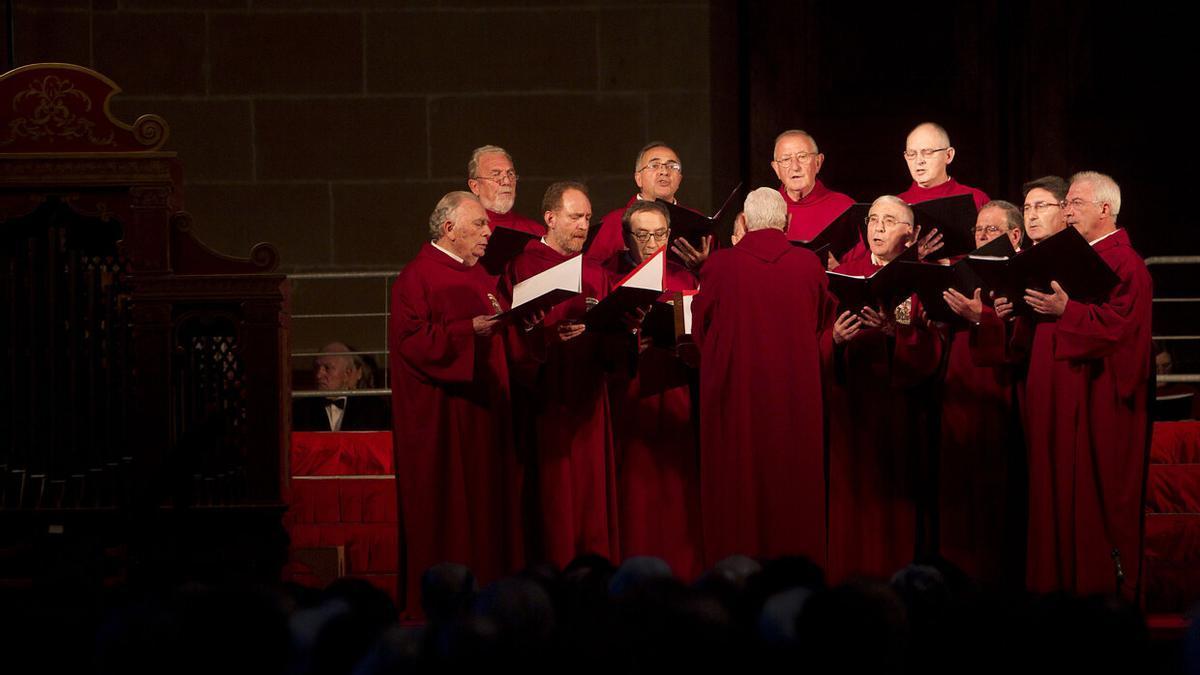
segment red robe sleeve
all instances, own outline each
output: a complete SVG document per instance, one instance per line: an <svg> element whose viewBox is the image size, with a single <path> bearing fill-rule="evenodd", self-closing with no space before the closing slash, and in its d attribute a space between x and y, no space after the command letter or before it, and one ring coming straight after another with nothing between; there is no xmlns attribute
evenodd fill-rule
<svg viewBox="0 0 1200 675"><path fill-rule="evenodd" d="M411 275L400 275L393 290L391 304L391 322L392 338L405 364L426 381L440 383L468 383L474 379L476 348L476 338L471 318L440 322L434 315L429 300L429 288L420 280Z"/></svg>
<svg viewBox="0 0 1200 675"><path fill-rule="evenodd" d="M979 323L969 327L969 347L974 365L981 367L994 367L1004 365L1011 362L1013 354L1009 347L1012 324L999 317L992 306L983 305Z"/></svg>
<svg viewBox="0 0 1200 675"><path fill-rule="evenodd" d="M1140 353L1124 352L1123 348L1130 344L1141 323L1148 320L1151 291L1149 278L1142 266L1139 271L1127 260L1115 267L1121 281L1103 304L1090 304L1069 300L1064 314L1058 318L1054 355L1059 360L1110 359L1119 395L1129 397L1142 386L1148 376L1149 363L1138 357Z"/></svg>

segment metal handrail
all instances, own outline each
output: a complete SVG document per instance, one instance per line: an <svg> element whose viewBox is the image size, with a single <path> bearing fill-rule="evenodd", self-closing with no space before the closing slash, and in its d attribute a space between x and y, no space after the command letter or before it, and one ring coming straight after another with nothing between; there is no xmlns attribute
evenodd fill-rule
<svg viewBox="0 0 1200 675"><path fill-rule="evenodd" d="M326 281L356 279L391 279L398 275L400 271L390 270L350 272L313 272L289 274L289 279L298 280ZM387 319L390 315L390 286L385 285L383 312L347 313L317 313L292 315L292 319L365 318L384 318L385 344L387 337ZM313 390L292 392L293 398L315 398L333 396L391 395L390 386L372 389L328 391ZM1158 265L1200 265L1200 255L1150 256L1143 261L1148 267ZM1158 376L1158 381L1166 383L1200 383L1200 374L1172 374ZM1152 337L1156 340L1173 341L1200 341L1200 335L1161 335ZM1200 297L1173 298L1152 298L1153 303L1200 303ZM350 352L337 352L343 355L378 356L387 354L386 350L365 350ZM320 356L326 352L292 352L292 358L308 358ZM388 374L385 370L383 375L386 381Z"/></svg>
<svg viewBox="0 0 1200 675"><path fill-rule="evenodd" d="M391 388L373 388L369 389L339 390L310 390L292 391L293 398L320 398L353 397L372 396L387 395L391 394Z"/></svg>
<svg viewBox="0 0 1200 675"><path fill-rule="evenodd" d="M292 314L292 320L365 318L372 319L383 319L384 345L388 342L388 318L390 314L390 281L400 273L396 270L379 270L375 271L341 272L307 272L288 274L289 280L302 281L384 280L382 311L374 312L320 313ZM330 391L314 390L293 390L291 394L293 398L316 398L336 396L353 396L390 395L391 388L386 386L380 388ZM343 352L336 352L337 355L362 356L378 356L388 354L385 350L363 350ZM324 355L328 352L312 351L292 352L289 358L310 358ZM389 373L385 367L382 373L384 385L388 384Z"/></svg>

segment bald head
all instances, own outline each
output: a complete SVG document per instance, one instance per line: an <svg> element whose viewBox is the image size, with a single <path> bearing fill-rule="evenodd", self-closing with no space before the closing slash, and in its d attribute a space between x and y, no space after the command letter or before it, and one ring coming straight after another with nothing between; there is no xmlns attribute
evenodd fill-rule
<svg viewBox="0 0 1200 675"><path fill-rule="evenodd" d="M352 349L343 342L332 342L321 348L322 355L315 359L313 369L315 381L319 390L327 391L356 389L363 370L359 366L358 357L351 355Z"/></svg>
<svg viewBox="0 0 1200 675"><path fill-rule="evenodd" d="M949 181L948 166L953 160L955 151L951 145L948 133L942 126L932 122L925 122L915 127L907 137L904 154L913 181L923 188L932 188Z"/></svg>

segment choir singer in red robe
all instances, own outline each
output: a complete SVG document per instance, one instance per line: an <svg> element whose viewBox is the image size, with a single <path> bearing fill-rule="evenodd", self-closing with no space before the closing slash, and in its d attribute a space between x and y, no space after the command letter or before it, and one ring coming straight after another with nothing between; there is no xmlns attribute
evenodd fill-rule
<svg viewBox="0 0 1200 675"><path fill-rule="evenodd" d="M653 201L659 199L678 205L676 195L682 183L683 167L677 153L663 141L652 141L641 148L635 158L633 178L638 190L625 206L611 211L603 217L596 234L586 253L587 257L602 265L606 265L616 256L629 249L624 238L623 215L628 207L639 201ZM712 244L711 237L705 239L701 249L694 248L686 239L678 238L671 248L690 268L698 268L708 257Z"/></svg>
<svg viewBox="0 0 1200 675"><path fill-rule="evenodd" d="M948 174L948 167L955 158L955 148L951 145L948 133L941 125L927 121L915 127L907 137L904 155L913 181L909 188L898 196L907 203L914 204L934 199L966 194L971 195L978 210L990 199L982 190L959 183Z"/></svg>
<svg viewBox="0 0 1200 675"><path fill-rule="evenodd" d="M1027 585L1035 592L1062 590L1079 594L1118 592L1134 600L1140 589L1144 489L1146 480L1152 283L1144 263L1131 246L1127 232L1116 225L1121 202L1119 186L1108 175L1084 171L1073 176L1062 213L1066 225L1077 228L1121 280L1102 303L1087 304L1071 299L1056 282L1048 294L1028 289L1024 299L1036 313L1036 322L1017 321L1032 331L1024 410L1029 457L1029 515Z"/></svg>
<svg viewBox="0 0 1200 675"><path fill-rule="evenodd" d="M969 297L950 288L943 295L949 307L964 319L964 323L945 326L949 350L942 390L941 433L938 456L938 521L940 554L985 585L1021 588L1024 572L1024 453L1015 401L1013 366L985 361L976 345L991 338L1003 351L1005 330L990 303L985 301L979 288ZM974 233L977 248L999 237L1008 237L1015 250L1021 249L1023 220L1022 211L1009 202L994 199L979 211Z"/></svg>
<svg viewBox="0 0 1200 675"><path fill-rule="evenodd" d="M648 335L643 333L631 341L638 354L634 370L620 369L609 382L617 453L621 546L623 556L651 555L664 559L678 577L689 581L702 573L698 451L692 416L692 382L695 371L680 360L674 349L654 345ZM621 279L665 246L670 233L669 211L656 201L636 201L627 208L622 219L627 249L609 261L610 278ZM664 282L665 291L693 291L697 285L696 277L684 267L668 260Z"/></svg>
<svg viewBox="0 0 1200 675"><path fill-rule="evenodd" d="M531 437L535 483L529 487L536 495L534 545L530 554L563 567L579 554L595 553L615 560L620 556L613 440L606 382L611 363L608 336L587 332L581 321L589 305L603 299L610 285L606 274L599 264L583 259L582 293L548 311L543 321L545 341L541 348L529 350L538 358L513 365L521 385L519 403L532 424ZM542 200L547 233L540 241L531 241L522 253L513 259L501 279L500 293L511 300L514 285L582 253L593 211L584 184L566 181L550 184Z"/></svg>
<svg viewBox="0 0 1200 675"><path fill-rule="evenodd" d="M817 178L826 158L818 149L815 139L806 132L795 128L781 133L776 137L771 165L780 182L779 192L784 196L790 218L787 233L790 240L810 241L854 203L852 197L829 189ZM867 256L865 247L861 242L843 256L842 263ZM826 262L830 269L836 267L839 262L830 255Z"/></svg>
<svg viewBox="0 0 1200 675"><path fill-rule="evenodd" d="M782 195L773 188L758 188L745 199L745 234L735 246L715 252L700 271L700 290L693 304L693 331L700 350L701 495L705 560L710 565L732 554L771 557L802 554L823 565L825 560L825 475L819 335L831 318L832 302L822 264L813 253L791 244L786 237L787 210Z"/></svg>
<svg viewBox="0 0 1200 675"><path fill-rule="evenodd" d="M859 574L885 578L912 561L917 552L917 499L926 475L927 451L933 439L928 436L929 388L939 368L942 346L940 335L925 319L915 295L892 307L838 307L838 317L823 339L833 344L827 369L829 437L829 576L835 581ZM874 200L867 218L868 258L843 264L836 272L858 276L871 276L913 245L919 232L914 228L912 211L900 198L888 195Z"/></svg>
<svg viewBox="0 0 1200 675"><path fill-rule="evenodd" d="M395 457L404 548L403 601L410 617L420 614L419 580L426 567L446 561L468 565L484 584L517 570L523 563L520 511L521 485L511 434L511 405L505 340L493 315L500 309L485 276L472 268L486 250L490 232L487 214L477 198L469 192L450 192L439 201L429 220L430 240L404 268L392 287L389 338Z"/></svg>
<svg viewBox="0 0 1200 675"><path fill-rule="evenodd" d="M542 236L546 231L543 224L519 214L513 210L519 176L516 172L512 157L504 148L493 145L485 145L474 150L467 166L468 187L486 209L491 229L502 227Z"/></svg>

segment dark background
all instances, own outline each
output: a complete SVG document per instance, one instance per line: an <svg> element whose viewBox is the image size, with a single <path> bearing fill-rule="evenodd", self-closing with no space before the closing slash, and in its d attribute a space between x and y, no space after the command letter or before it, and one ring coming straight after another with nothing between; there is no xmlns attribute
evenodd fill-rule
<svg viewBox="0 0 1200 675"><path fill-rule="evenodd" d="M1185 205L1195 145L1189 119L1196 55L1189 21L1179 9L1154 3L1103 4L1062 2L892 3L884 5L814 1L793 3L747 3L738 5L740 59L725 88L740 91L739 127L746 147L727 149L747 162L753 185L770 180L769 156L774 132L797 125L816 135L827 160L821 175L828 185L863 200L905 189L909 180L901 154L907 132L920 121L935 120L947 128L957 152L950 175L991 195L1021 204L1021 183L1036 177L1092 169L1111 174L1123 188L1120 220L1143 255L1200 253L1200 242ZM714 31L729 24L713 21Z"/></svg>

